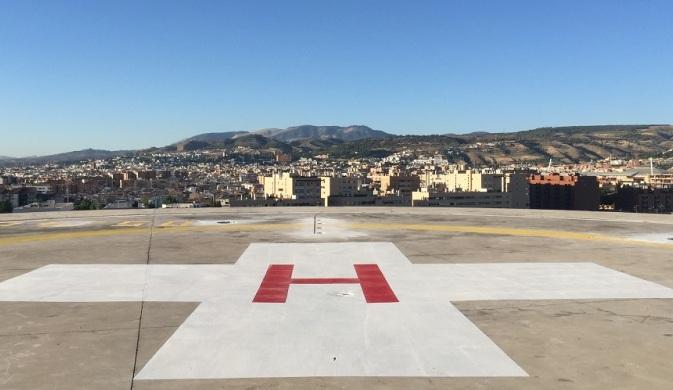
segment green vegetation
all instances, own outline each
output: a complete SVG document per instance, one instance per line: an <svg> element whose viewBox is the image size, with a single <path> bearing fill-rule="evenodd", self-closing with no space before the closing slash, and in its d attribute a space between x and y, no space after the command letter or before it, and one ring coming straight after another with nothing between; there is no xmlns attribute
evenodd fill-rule
<svg viewBox="0 0 673 390"><path fill-rule="evenodd" d="M204 202L203 207L221 207L221 203L211 198L209 198Z"/></svg>
<svg viewBox="0 0 673 390"><path fill-rule="evenodd" d="M142 201L143 206L150 209L157 208L157 206L152 199L147 198L143 198Z"/></svg>
<svg viewBox="0 0 673 390"><path fill-rule="evenodd" d="M13 211L13 207L11 202L9 201L0 201L0 213L10 213Z"/></svg>
<svg viewBox="0 0 673 390"><path fill-rule="evenodd" d="M81 199L78 201L74 202L74 210L97 210L102 208L102 205L96 201L89 199Z"/></svg>
<svg viewBox="0 0 673 390"><path fill-rule="evenodd" d="M169 195L164 197L162 203L165 204L171 204L178 203L178 202L177 198L171 195Z"/></svg>

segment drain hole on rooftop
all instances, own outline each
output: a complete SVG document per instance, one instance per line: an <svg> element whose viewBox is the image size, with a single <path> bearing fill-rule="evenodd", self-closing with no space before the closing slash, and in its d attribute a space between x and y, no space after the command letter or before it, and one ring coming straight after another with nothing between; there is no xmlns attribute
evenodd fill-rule
<svg viewBox="0 0 673 390"><path fill-rule="evenodd" d="M343 297L347 296L351 296L354 294L351 292L340 292L336 293L336 296Z"/></svg>
<svg viewBox="0 0 673 390"><path fill-rule="evenodd" d="M224 220L222 221L217 221L218 224L231 224L236 222L234 221L228 220Z"/></svg>

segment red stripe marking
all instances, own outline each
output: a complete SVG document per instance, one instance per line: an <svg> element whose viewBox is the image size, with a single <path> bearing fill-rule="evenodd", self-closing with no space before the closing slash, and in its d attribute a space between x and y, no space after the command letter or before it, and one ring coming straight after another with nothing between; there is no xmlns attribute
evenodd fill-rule
<svg viewBox="0 0 673 390"><path fill-rule="evenodd" d="M270 265L252 302L263 303L285 303L287 298L293 269L293 265Z"/></svg>
<svg viewBox="0 0 673 390"><path fill-rule="evenodd" d="M356 264L354 266L364 294L367 303L388 303L399 302L396 296L390 287L382 272L381 272L377 264Z"/></svg>

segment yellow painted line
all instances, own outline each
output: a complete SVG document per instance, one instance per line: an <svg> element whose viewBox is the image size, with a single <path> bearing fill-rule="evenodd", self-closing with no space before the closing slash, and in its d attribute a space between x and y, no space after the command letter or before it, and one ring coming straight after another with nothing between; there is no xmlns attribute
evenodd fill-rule
<svg viewBox="0 0 673 390"><path fill-rule="evenodd" d="M39 223L38 226L42 228L65 227L67 227L69 226L61 222L42 222L44 223Z"/></svg>
<svg viewBox="0 0 673 390"><path fill-rule="evenodd" d="M577 240L606 241L617 243L661 247L673 247L673 244L664 243L648 242L619 237L588 233L556 230L538 229L532 229L486 226L422 224L377 223L353 223L348 226L354 229L383 230L405 230L439 232L468 233L490 235L499 235L561 239Z"/></svg>
<svg viewBox="0 0 673 390"><path fill-rule="evenodd" d="M527 229L503 227L456 225L411 224L387 223L386 224L376 223L354 223L349 226L358 229L385 230L410 230L429 231L484 234L524 236L529 237L562 238L588 240L596 239L599 237L590 233L582 233L566 231L562 231L538 229Z"/></svg>
<svg viewBox="0 0 673 390"><path fill-rule="evenodd" d="M4 236L0 236L0 246L49 241L107 237L136 234L143 232L149 234L150 229L147 227L122 227L120 228L83 231L47 232L39 234L35 234ZM229 225L199 226L183 227L179 226L169 227L154 230L154 234L159 235L167 233L194 232L198 233L201 232L205 233L215 231L256 231L271 230L286 231L300 227L302 224L231 224Z"/></svg>
<svg viewBox="0 0 673 390"><path fill-rule="evenodd" d="M190 221L176 221L172 220L163 223L157 226L164 228L167 227L186 227L191 225L193 223Z"/></svg>
<svg viewBox="0 0 673 390"><path fill-rule="evenodd" d="M650 242L597 234L556 230L458 225L450 225L382 223L353 223L347 225L353 229L402 231L406 230L481 234L488 235L499 235L577 240L607 241L617 244L624 244L665 248L673 248L673 244ZM135 234L143 232L148 233L150 227L120 227L113 229L90 230L85 231L47 232L36 234L0 236L0 245L11 245L36 242L117 236ZM216 231L282 231L286 232L305 227L302 223L251 223L246 224L209 225L197 226L168 226L154 230L154 234L163 234L189 232L200 233L206 233Z"/></svg>
<svg viewBox="0 0 673 390"><path fill-rule="evenodd" d="M148 223L145 221L125 221L118 223L111 226L120 227L138 227L146 225Z"/></svg>
<svg viewBox="0 0 673 390"><path fill-rule="evenodd" d="M105 237L117 235L137 233L147 229L133 228L128 228L124 229L105 230L87 231L61 232L53 232L47 233L26 235L6 236L0 237L0 245L9 245L36 242L59 240L76 239L96 237Z"/></svg>
<svg viewBox="0 0 673 390"><path fill-rule="evenodd" d="M25 222L0 222L0 227L9 227L23 224Z"/></svg>

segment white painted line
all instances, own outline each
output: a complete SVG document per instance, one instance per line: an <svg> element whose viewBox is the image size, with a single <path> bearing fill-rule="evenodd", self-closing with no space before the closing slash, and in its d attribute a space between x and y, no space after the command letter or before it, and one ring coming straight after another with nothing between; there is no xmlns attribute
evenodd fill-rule
<svg viewBox="0 0 673 390"><path fill-rule="evenodd" d="M13 221L11 222L0 222L0 227L10 227L20 225L24 223L25 222Z"/></svg>
<svg viewBox="0 0 673 390"><path fill-rule="evenodd" d="M239 223L239 221L222 219L223 220L200 220L194 221L194 224L198 226L217 226L235 224Z"/></svg>
<svg viewBox="0 0 673 390"><path fill-rule="evenodd" d="M113 225L111 226L120 227L137 227L144 226L149 222L145 221L124 221Z"/></svg>
<svg viewBox="0 0 673 390"><path fill-rule="evenodd" d="M627 238L631 240L641 241L646 242L660 243L673 244L673 231L668 233L656 233L635 235Z"/></svg>
<svg viewBox="0 0 673 390"><path fill-rule="evenodd" d="M0 301L76 302L136 301L202 302L137 375L136 379L180 379L336 376L526 376L525 372L449 302L464 300L638 298L673 298L672 289L591 263L434 264L414 265L391 243L280 243L252 244L234 265L52 265L0 283ZM397 299L386 303L368 303L364 282L355 269L355 264L376 264ZM274 285L268 294L274 300L278 291L284 291L282 303L253 302L271 264L286 268L292 265L285 290Z"/></svg>

